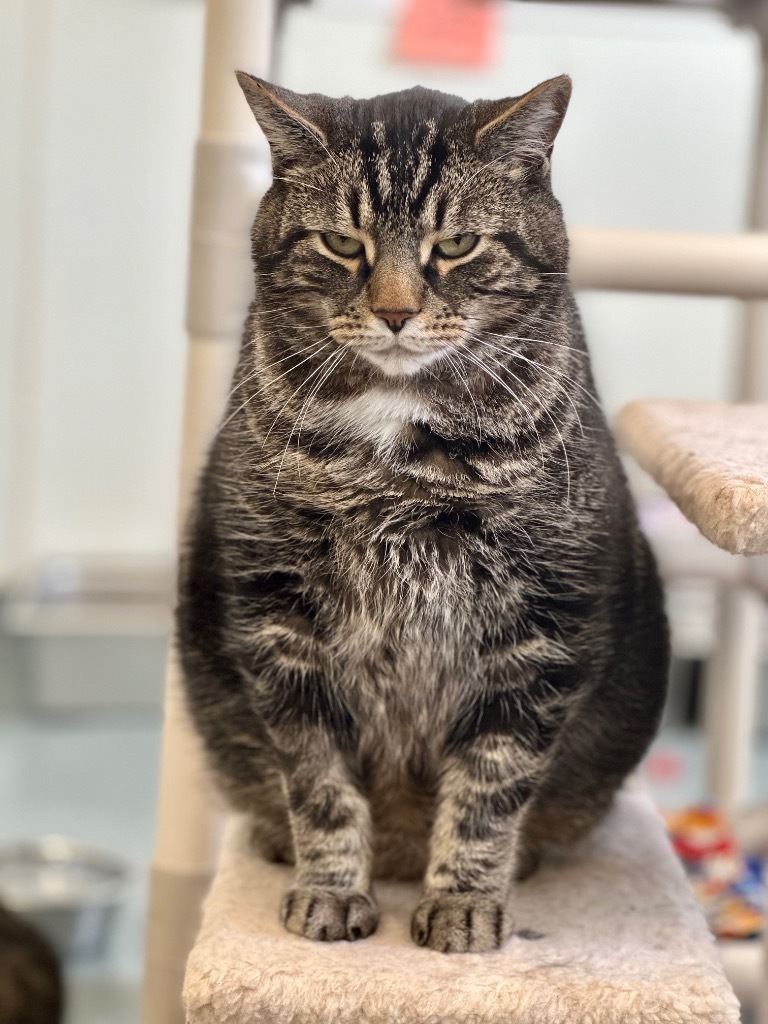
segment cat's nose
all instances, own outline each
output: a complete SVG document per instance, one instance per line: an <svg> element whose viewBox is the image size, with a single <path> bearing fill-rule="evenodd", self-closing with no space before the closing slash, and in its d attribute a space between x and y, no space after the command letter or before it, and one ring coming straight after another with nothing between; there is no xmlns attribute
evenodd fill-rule
<svg viewBox="0 0 768 1024"><path fill-rule="evenodd" d="M416 309L390 310L388 309L375 309L371 311L378 317L384 320L394 333L398 333L402 328L407 320L416 315L420 311Z"/></svg>

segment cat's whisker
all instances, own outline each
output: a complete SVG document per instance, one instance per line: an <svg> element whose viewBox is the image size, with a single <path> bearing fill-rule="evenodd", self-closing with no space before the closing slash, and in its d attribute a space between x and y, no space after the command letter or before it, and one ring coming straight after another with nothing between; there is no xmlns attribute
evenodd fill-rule
<svg viewBox="0 0 768 1024"><path fill-rule="evenodd" d="M346 353L347 349L341 348L335 353L332 354L328 359L333 360L325 373L321 376L305 399L299 414L297 422L298 427L296 444L297 464L297 476L300 476L300 472L299 455L302 429L311 403L317 396L325 383L338 366Z"/></svg>
<svg viewBox="0 0 768 1024"><path fill-rule="evenodd" d="M327 321L323 321L310 323L305 323L302 318L301 314L299 312L290 314L281 313L267 314L258 318L257 323L261 326L268 326L277 330L283 327L287 329L308 330L317 330L328 329L328 325Z"/></svg>
<svg viewBox="0 0 768 1024"><path fill-rule="evenodd" d="M531 343L536 347L543 346L549 348L559 349L578 359L589 361L589 356L588 352L575 348L571 345L566 343L553 341L541 338L539 339L529 338L531 339L524 339L524 343ZM505 340L515 340L515 336L511 335L492 332L484 332L487 336Z"/></svg>
<svg viewBox="0 0 768 1024"><path fill-rule="evenodd" d="M585 350L577 348L567 343L554 341L544 338L520 336L514 334L497 332L483 329L482 333L483 337L491 337L509 342L519 342L525 344L531 344L535 347L544 346L548 348L559 349L578 359L582 359L589 363L589 353ZM510 351L514 350L510 346ZM593 400L595 396L590 396Z"/></svg>
<svg viewBox="0 0 768 1024"><path fill-rule="evenodd" d="M309 324L304 325L294 324L287 320L281 321L270 321L267 317L261 322L273 329L282 328L292 331L312 331L324 329L328 327L327 323Z"/></svg>
<svg viewBox="0 0 768 1024"><path fill-rule="evenodd" d="M478 444L482 444L482 427L481 420L478 408L466 377L461 371L460 363L454 361L451 351L446 351L445 356L446 361L453 372L457 376L467 392L475 411L477 426L477 434Z"/></svg>
<svg viewBox="0 0 768 1024"><path fill-rule="evenodd" d="M499 341L489 342L486 337L500 337L489 332L481 335L473 335L476 342L505 355L533 366L542 372L552 378L556 377L568 380L575 388L580 389L590 398L594 401L594 396L576 380L570 376L557 364L550 366L524 355L517 346L500 344Z"/></svg>
<svg viewBox="0 0 768 1024"><path fill-rule="evenodd" d="M286 370L275 377L272 377L265 382L261 389L265 391L274 387L274 385L300 367L333 343L330 335L326 335L308 347L297 351L294 355L301 355L308 351L309 353L305 358L295 365L289 366Z"/></svg>
<svg viewBox="0 0 768 1024"><path fill-rule="evenodd" d="M286 403L282 406L277 418L273 422L262 444L262 450L266 441L277 422L284 408L295 398L306 384L320 371L332 357L334 353L330 353L317 368L302 381L292 393ZM272 493L275 494L280 473L290 444L291 438L295 429L295 420L288 435L279 465Z"/></svg>
<svg viewBox="0 0 768 1024"><path fill-rule="evenodd" d="M264 436L261 447L263 449L269 438L283 411L293 398L304 385L308 378L306 378L299 386L286 400L280 407L275 418ZM289 367L288 371L271 381L267 386L271 386L289 373L291 373L310 359L315 357L326 348L333 343L329 336L324 339L325 343L319 350L313 353L295 366Z"/></svg>
<svg viewBox="0 0 768 1024"><path fill-rule="evenodd" d="M308 359L315 355L325 347L329 340L329 336L327 335L314 342L290 353L285 356L259 367L257 373L264 377L265 372L289 360L306 354ZM262 393L289 374L303 363L299 363L294 366L290 366L282 373L275 377L270 377L257 387L257 392Z"/></svg>
<svg viewBox="0 0 768 1024"><path fill-rule="evenodd" d="M483 334L508 340L524 343L530 343L536 345L542 343L542 339L534 337L523 336L512 334L488 331L483 330ZM569 346L563 345L563 347L569 348Z"/></svg>
<svg viewBox="0 0 768 1024"><path fill-rule="evenodd" d="M543 413L549 420L558 435L564 458L566 473L566 506L570 505L571 486L570 463L564 438L561 431L554 418L543 403L540 408ZM498 366L506 372L528 393L535 399L538 397L535 394L506 364L502 363L493 356L488 356Z"/></svg>
<svg viewBox="0 0 768 1024"><path fill-rule="evenodd" d="M571 387L582 392L587 399L599 410L601 410L600 404L596 396L587 388L559 367L547 367L539 362L524 355L518 351L512 350L510 353L512 357L530 364L554 378L566 381Z"/></svg>
<svg viewBox="0 0 768 1024"><path fill-rule="evenodd" d="M545 416L549 419L559 438L561 447L563 452L566 474L566 507L570 507L571 489L571 481L570 462L564 437L555 419L546 406L542 406L542 410ZM494 359L495 362L513 377L524 390L536 398L535 393L508 367Z"/></svg>
<svg viewBox="0 0 768 1024"><path fill-rule="evenodd" d="M284 182L298 187L299 188L307 188L311 190L316 191L321 194L324 194L324 190L318 186L312 184L301 178L292 179L273 174L272 177L275 180Z"/></svg>
<svg viewBox="0 0 768 1024"><path fill-rule="evenodd" d="M496 345L478 338L479 343L493 350L509 356L513 359L522 361L533 366L552 380L555 386L565 397L572 409L583 440L584 436L584 427L578 409L568 390L551 370L539 363L524 356L517 351Z"/></svg>
<svg viewBox="0 0 768 1024"><path fill-rule="evenodd" d="M533 312L517 313L507 311L503 319L507 319L512 323L527 325L530 324L541 324L548 328L556 327L562 330L567 330L568 326L564 321L562 316L546 317L536 316Z"/></svg>
<svg viewBox="0 0 768 1024"><path fill-rule="evenodd" d="M600 403L595 394L567 373L559 366L546 367L538 361L526 356L515 346L497 346L498 349L507 353L514 358L526 362L551 375L555 375L567 381L576 389L581 391L585 396L597 409L601 409ZM489 336L511 340L524 340L514 338L510 336L498 335L491 332L486 332ZM563 346L541 340L537 344L551 345L565 348L572 351L569 346ZM588 353L574 352L588 359Z"/></svg>
<svg viewBox="0 0 768 1024"><path fill-rule="evenodd" d="M259 305L259 314L273 314L279 312L292 312L307 313L305 304L301 303L286 303L283 299L279 303L269 304L264 303Z"/></svg>
<svg viewBox="0 0 768 1024"><path fill-rule="evenodd" d="M548 329L555 327L566 331L570 328L566 320L564 320L562 313L558 312L556 315L548 316L539 316L532 310L528 309L524 311L506 310L499 316L502 321L507 320L512 323L529 325L542 324Z"/></svg>
<svg viewBox="0 0 768 1024"><path fill-rule="evenodd" d="M264 372L299 355L307 353L321 344L325 339L320 340L273 361L256 367L233 387L229 393L225 402L225 407L234 394L242 387L255 378L264 374ZM257 339L253 339L254 343Z"/></svg>
<svg viewBox="0 0 768 1024"><path fill-rule="evenodd" d="M546 462L546 457L542 439L537 428L535 419L530 411L505 381L504 381L474 353L467 349L457 349L457 353L463 358L468 359L472 362L505 390L518 407L519 406L529 421L538 441L541 456L542 464Z"/></svg>
<svg viewBox="0 0 768 1024"><path fill-rule="evenodd" d="M241 405L222 421L217 431L217 435L223 431L225 427L241 413L254 399L268 390L275 383L292 372L304 363L315 356L332 342L328 340L330 336L327 336L316 343L325 342L320 349L312 352L298 363L294 366L289 367L285 372L270 380L255 389L254 393L247 398ZM303 349L298 352L290 354L295 357L301 355L307 350ZM265 443L269 433L268 431L263 443ZM313 344L312 348L317 348Z"/></svg>
<svg viewBox="0 0 768 1024"><path fill-rule="evenodd" d="M344 350L337 350L336 352L332 352L317 368L310 373L294 392L291 398L295 398L300 390L314 377L324 369L331 360L341 352L342 355ZM285 446L275 478L273 490L275 496L277 488L280 474L282 470L292 437L299 421L299 417L297 417L288 435ZM325 378L321 375L320 380L320 387ZM314 385L309 394L308 398L313 394ZM331 370L334 364L332 362ZM301 415L301 409L299 415Z"/></svg>

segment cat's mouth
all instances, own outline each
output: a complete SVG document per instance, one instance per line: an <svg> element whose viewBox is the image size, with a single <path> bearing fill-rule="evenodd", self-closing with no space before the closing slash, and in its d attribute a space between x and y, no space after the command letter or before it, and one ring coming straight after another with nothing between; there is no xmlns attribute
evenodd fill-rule
<svg viewBox="0 0 768 1024"><path fill-rule="evenodd" d="M445 347L424 349L411 347L396 339L391 344L375 349L362 347L357 351L375 365L387 376L411 376L432 363L446 351Z"/></svg>

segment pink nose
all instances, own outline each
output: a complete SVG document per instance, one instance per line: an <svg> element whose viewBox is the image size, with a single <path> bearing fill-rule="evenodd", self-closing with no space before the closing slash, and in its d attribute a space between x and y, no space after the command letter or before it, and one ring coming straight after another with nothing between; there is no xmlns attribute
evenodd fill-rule
<svg viewBox="0 0 768 1024"><path fill-rule="evenodd" d="M416 315L420 311L416 309L395 310L379 309L375 309L371 311L377 316L385 321L393 332L397 333L401 330L407 320Z"/></svg>

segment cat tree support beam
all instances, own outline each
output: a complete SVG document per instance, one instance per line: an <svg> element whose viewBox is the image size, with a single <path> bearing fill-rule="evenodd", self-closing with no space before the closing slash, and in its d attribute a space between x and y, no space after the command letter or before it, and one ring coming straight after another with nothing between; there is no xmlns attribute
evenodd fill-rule
<svg viewBox="0 0 768 1024"><path fill-rule="evenodd" d="M706 234L574 227L569 230L571 245L571 278L576 289L620 290L644 292L726 296L742 299L768 299L768 230L747 234Z"/></svg>
<svg viewBox="0 0 768 1024"><path fill-rule="evenodd" d="M179 522L183 525L192 488L224 403L253 286L249 240L243 226L250 222L271 177L266 144L259 144L251 116L232 72L240 66L268 77L274 32L275 0L207 0L201 124L196 156L188 284L187 328L189 333L180 483ZM146 948L142 1024L184 1024L181 992L186 960L199 926L201 904L212 874L219 842L199 741L186 716L177 662L171 648L166 675L165 715L155 853L152 862Z"/></svg>
<svg viewBox="0 0 768 1024"><path fill-rule="evenodd" d="M763 63L761 91L758 107L758 120L752 166L752 188L750 218L750 225L753 231L768 233L768 5L760 4L762 21L754 23L761 40ZM741 397L748 400L768 401L768 295L764 291L762 300L749 303L746 309L744 344L744 356L742 362ZM764 579L768 586L768 573Z"/></svg>

